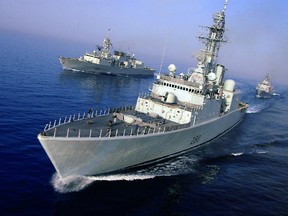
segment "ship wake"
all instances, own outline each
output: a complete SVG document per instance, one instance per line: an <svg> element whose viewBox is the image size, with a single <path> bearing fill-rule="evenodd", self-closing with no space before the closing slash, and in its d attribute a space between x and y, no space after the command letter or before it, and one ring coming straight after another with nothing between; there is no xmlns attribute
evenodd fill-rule
<svg viewBox="0 0 288 216"><path fill-rule="evenodd" d="M56 173L55 173L52 178L51 182L56 192L63 193L78 192L86 188L94 182L103 181L129 181L142 180L154 178L156 176L150 175L140 175L132 174L122 175L122 174L103 176L70 176L63 178L62 178Z"/></svg>
<svg viewBox="0 0 288 216"><path fill-rule="evenodd" d="M180 156L165 162L153 165L146 168L140 169L136 171L128 173L122 173L110 175L92 176L70 176L62 178L56 173L52 176L51 183L56 191L60 193L66 193L77 192L81 191L89 186L93 183L103 181L135 181L152 179L156 177L173 176L186 174L194 172L194 166L197 159L190 156Z"/></svg>
<svg viewBox="0 0 288 216"><path fill-rule="evenodd" d="M262 110L266 108L261 104L256 104L258 105L250 105L247 111L247 113L258 113L262 111Z"/></svg>

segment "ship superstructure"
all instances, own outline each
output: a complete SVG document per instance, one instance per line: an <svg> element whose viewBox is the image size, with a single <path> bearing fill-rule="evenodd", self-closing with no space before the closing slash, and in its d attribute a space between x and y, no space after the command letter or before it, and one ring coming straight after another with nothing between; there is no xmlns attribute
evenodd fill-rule
<svg viewBox="0 0 288 216"><path fill-rule="evenodd" d="M60 57L59 59L63 69L81 71L81 72L94 73L98 74L99 73L109 74L116 75L131 75L152 76L154 75L155 69L147 66L141 61L135 58L132 54L120 51L114 50L113 55L111 51L112 49L112 45L110 37L110 28L107 35L104 39L102 46L97 46L97 50L95 50L91 53L86 53L82 56L78 58L72 58Z"/></svg>
<svg viewBox="0 0 288 216"><path fill-rule="evenodd" d="M259 82L256 87L256 97L259 98L271 98L271 97L273 94L273 87L271 86L270 75L271 74L267 73L263 81Z"/></svg>
<svg viewBox="0 0 288 216"><path fill-rule="evenodd" d="M236 89L235 81L229 79L224 82L225 67L217 62L217 58L220 46L224 42L225 22L225 13L228 0L226 0L223 10L213 15L214 24L206 29L210 30L207 37L200 37L205 46L202 56L198 58L198 63L196 68L186 74L182 73L176 75L176 66L172 64L168 67L169 72L165 74L159 74L151 89L149 94L140 94L135 107L131 106L100 111L90 110L87 114L71 116L53 123L47 124L43 132L39 134L38 138L58 173L62 177L73 175L99 175L157 162L171 156L175 156L191 150L224 134L238 124L246 113L247 104L240 102L240 91Z"/></svg>

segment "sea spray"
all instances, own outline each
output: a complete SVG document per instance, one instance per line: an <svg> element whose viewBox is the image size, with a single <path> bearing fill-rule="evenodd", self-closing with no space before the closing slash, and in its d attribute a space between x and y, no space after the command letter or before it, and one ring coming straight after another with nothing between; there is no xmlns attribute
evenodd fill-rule
<svg viewBox="0 0 288 216"><path fill-rule="evenodd" d="M62 178L56 173L55 173L52 178L51 182L55 190L56 191L60 193L64 193L77 192L82 190L90 185L93 181L94 180L90 178L85 176L70 176L63 178Z"/></svg>
<svg viewBox="0 0 288 216"><path fill-rule="evenodd" d="M77 176L75 175L62 178L56 173L52 176L51 183L56 191L60 193L65 193L78 192L86 188L95 182L104 181L135 181L152 179L156 177L171 176L181 175L195 172L194 167L196 161L197 163L197 158L189 156L180 156L172 159L168 161L157 164L129 173L125 173L109 175L93 176Z"/></svg>

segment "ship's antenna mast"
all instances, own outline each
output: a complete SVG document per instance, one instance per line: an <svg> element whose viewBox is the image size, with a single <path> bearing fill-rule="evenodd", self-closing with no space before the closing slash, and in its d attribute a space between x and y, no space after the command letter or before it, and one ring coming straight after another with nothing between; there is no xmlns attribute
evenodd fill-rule
<svg viewBox="0 0 288 216"><path fill-rule="evenodd" d="M101 52L101 56L105 58L111 57L110 56L110 46L112 46L112 44L110 40L110 29L108 29L108 32L106 37L104 38L103 43L103 50Z"/></svg>
<svg viewBox="0 0 288 216"><path fill-rule="evenodd" d="M162 68L163 64L164 58L166 51L167 42L167 38L166 38L163 51L160 65L159 71L158 75L159 74L160 76Z"/></svg>
<svg viewBox="0 0 288 216"><path fill-rule="evenodd" d="M227 8L228 2L230 0L226 0L224 5L223 12L224 13L225 13Z"/></svg>
<svg viewBox="0 0 288 216"><path fill-rule="evenodd" d="M206 47L204 51L204 57L202 62L206 65L205 68L204 75L206 75L215 69L215 67L217 59L220 46L221 43L225 43L227 41L224 37L225 27L225 13L227 8L228 0L225 0L223 11L218 12L213 15L214 24L211 26L206 28L210 31L209 32L207 36L200 36L199 39L204 43Z"/></svg>

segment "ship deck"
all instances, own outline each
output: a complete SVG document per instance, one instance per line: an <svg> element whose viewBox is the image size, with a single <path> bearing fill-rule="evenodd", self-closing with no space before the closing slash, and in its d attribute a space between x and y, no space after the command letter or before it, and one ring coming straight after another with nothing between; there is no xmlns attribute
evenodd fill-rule
<svg viewBox="0 0 288 216"><path fill-rule="evenodd" d="M94 115L92 114L80 117L79 114L77 119L73 118L65 119L62 123L60 118L59 122L55 121L53 125L47 124L44 131L40 134L44 136L55 137L80 137L84 138L91 137L112 137L125 136L142 135L154 133L165 132L179 129L188 127L190 124L180 124L164 119L160 117L153 117L143 113L138 112L134 110L127 110L120 113L122 114L132 116L136 118L141 120L141 122L130 124L115 117L115 112L111 112L105 113L101 115Z"/></svg>

